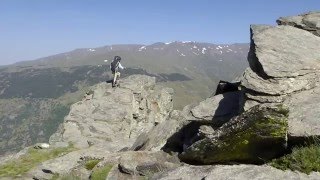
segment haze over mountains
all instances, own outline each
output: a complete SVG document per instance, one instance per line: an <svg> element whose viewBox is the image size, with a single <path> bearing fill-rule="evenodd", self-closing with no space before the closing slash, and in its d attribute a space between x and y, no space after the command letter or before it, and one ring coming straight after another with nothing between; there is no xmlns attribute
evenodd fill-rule
<svg viewBox="0 0 320 180"><path fill-rule="evenodd" d="M246 56L248 51L248 44L219 45L207 43L201 43L188 41L180 42L175 41L167 43L157 43L150 45L114 45L95 48L91 48L77 49L72 51L38 59L33 61L28 61L17 63L9 67L9 71L20 71L23 69L35 68L33 69L44 68L62 68L64 69L77 66L89 65L91 66L108 65L116 54L122 57L122 64L127 67L138 69L142 69L150 73L157 74L166 74L172 77L178 73L186 76L192 80L186 83L202 87L202 92L197 92L203 97L207 96L212 93L216 83L221 79L230 81L235 77L240 75L247 66ZM190 87L189 89L190 93L194 89ZM105 58L110 61L105 63ZM179 108L183 107L182 104Z"/></svg>
<svg viewBox="0 0 320 180"><path fill-rule="evenodd" d="M55 55L34 60L35 61L26 61L17 63L14 65L23 67L27 66L38 67L69 67L83 65L97 65L103 63L103 60L107 58L111 61L115 53L123 57L123 63L129 66L144 67L151 71L156 71L165 72L171 70L155 68L154 65L155 61L163 66L175 68L177 67L176 61L180 60L188 67L190 59L197 59L201 60L191 64L196 65L209 62L203 61L210 58L210 63L214 64L218 62L222 62L222 64L229 63L238 63L233 60L240 57L243 58L243 54L247 55L248 49L248 44L217 45L208 43L202 43L187 41L180 42L174 41L175 42L163 43L155 43L151 45L140 45L136 44L122 45L113 45L95 48L88 48L78 49L68 52Z"/></svg>
<svg viewBox="0 0 320 180"><path fill-rule="evenodd" d="M127 69L122 73L123 77L134 74L145 74L156 77L159 84L175 89L174 102L174 109L180 109L190 103L199 101L212 95L219 80L231 80L240 75L248 65L246 58L249 48L249 44L216 44L192 42L174 42L167 43L157 43L150 45L113 45L95 48L83 48L31 61L25 61L2 67L0 71L0 121L3 125L0 131L1 139L6 139L0 143L0 154L13 150L17 150L36 142L47 141L50 135L55 131L69 110L69 106L83 97L84 93L93 85L110 79L109 65L114 56L118 55L122 57L122 63ZM109 60L106 64L105 59Z"/></svg>

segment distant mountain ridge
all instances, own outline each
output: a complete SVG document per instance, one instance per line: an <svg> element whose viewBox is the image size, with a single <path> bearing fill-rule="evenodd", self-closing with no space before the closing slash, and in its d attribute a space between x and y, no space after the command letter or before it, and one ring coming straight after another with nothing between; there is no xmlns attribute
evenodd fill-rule
<svg viewBox="0 0 320 180"><path fill-rule="evenodd" d="M191 41L175 41L164 43L160 42L149 45L137 44L127 44L111 45L94 48L82 48L71 51L42 58L31 61L24 61L8 66L5 71L13 72L22 71L25 69L31 69L61 68L65 71L76 66L100 66L109 65L114 56L118 55L122 57L122 64L127 67L140 69L151 74L179 74L186 77L191 80L185 82L179 86L175 83L165 84L174 89L179 94L188 94L188 96L182 97L175 97L182 99L174 101L182 108L185 104L210 96L218 81L223 80L230 81L239 76L248 66L246 57L249 50L249 44L244 43L224 44L203 43ZM104 62L107 58L108 62ZM186 99L190 101L186 103Z"/></svg>
<svg viewBox="0 0 320 180"><path fill-rule="evenodd" d="M249 44L242 44L220 45L187 41L183 42L176 41L167 43L156 43L149 45L132 44L126 45L113 45L94 48L83 48L30 61L19 62L8 66L0 67L0 108L0 120L4 128L0 129L0 138L7 140L0 143L0 155L9 151L18 150L35 142L46 142L48 138L58 127L69 110L71 104L80 100L88 89L93 85L111 79L109 65L114 56L118 55L122 57L122 63L127 69L122 72L122 77L137 74L149 75L156 78L158 84L174 89L174 109L182 109L185 105L199 101L212 95L220 79L231 80L240 75L248 65L246 58L249 48ZM107 58L108 62L104 62Z"/></svg>
<svg viewBox="0 0 320 180"><path fill-rule="evenodd" d="M127 63L131 64L132 60L125 57L129 56L124 52L130 52L135 60L135 56L148 55L159 55L159 54L167 56L169 55L174 57L197 58L204 56L215 56L215 59L219 61L224 61L225 56L229 56L233 54L247 54L249 49L248 50L249 43L221 44L202 43L191 41L175 41L173 42L164 43L160 42L149 45L137 44L122 44L110 45L101 47L93 48L82 48L71 51L58 54L33 60L29 61L24 61L15 63L9 66L24 66L37 65L33 67L43 67L69 66L88 65L97 64L101 64L106 57L111 61L114 54L122 55L124 60L128 60ZM90 57L91 61L84 62L83 60ZM101 58L102 55L105 58Z"/></svg>

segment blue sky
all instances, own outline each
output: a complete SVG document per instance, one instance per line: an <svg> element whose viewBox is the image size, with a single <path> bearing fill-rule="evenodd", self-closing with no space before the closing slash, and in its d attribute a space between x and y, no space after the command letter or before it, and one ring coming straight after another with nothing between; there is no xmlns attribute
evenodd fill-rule
<svg viewBox="0 0 320 180"><path fill-rule="evenodd" d="M320 0L270 0L266 1L250 0L128 0L29 0L0 0L0 65L12 63L18 61L34 59L79 48L90 47L96 47L114 44L149 44L157 42L167 42L177 40L185 40L215 43L230 43L249 42L249 24L275 24L275 20L281 16L294 15L313 10L320 10Z"/></svg>

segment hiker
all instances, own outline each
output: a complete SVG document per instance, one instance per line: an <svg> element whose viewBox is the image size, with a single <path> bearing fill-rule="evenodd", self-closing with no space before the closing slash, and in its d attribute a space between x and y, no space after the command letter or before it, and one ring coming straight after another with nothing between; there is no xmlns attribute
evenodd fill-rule
<svg viewBox="0 0 320 180"><path fill-rule="evenodd" d="M112 87L115 87L116 85L119 86L118 81L120 77L119 67L120 69L124 69L124 67L120 64L121 58L120 56L115 56L113 60L110 65L110 68L112 72L113 76Z"/></svg>

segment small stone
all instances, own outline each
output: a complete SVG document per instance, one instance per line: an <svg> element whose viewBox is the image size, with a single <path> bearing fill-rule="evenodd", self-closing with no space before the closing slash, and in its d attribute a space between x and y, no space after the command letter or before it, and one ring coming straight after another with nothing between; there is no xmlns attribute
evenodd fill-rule
<svg viewBox="0 0 320 180"><path fill-rule="evenodd" d="M39 143L35 145L34 148L37 149L47 149L51 146L49 144L45 143Z"/></svg>

